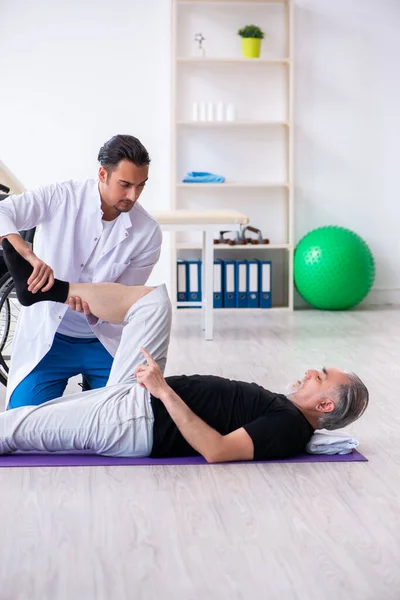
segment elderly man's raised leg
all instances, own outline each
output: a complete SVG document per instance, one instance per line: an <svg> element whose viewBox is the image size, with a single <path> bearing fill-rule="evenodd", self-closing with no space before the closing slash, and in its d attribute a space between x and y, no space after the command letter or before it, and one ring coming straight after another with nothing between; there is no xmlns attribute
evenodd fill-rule
<svg viewBox="0 0 400 600"><path fill-rule="evenodd" d="M120 286L116 284L104 284L105 296L104 306L95 284L78 284L76 289L84 301L95 303L97 312L105 317L109 315L122 315L126 323L107 386L100 389L59 398L38 406L26 406L8 411L0 415L0 453L21 452L80 452L85 451L113 456L147 456L151 451L153 439L153 415L149 393L137 384L133 374L135 366L144 360L140 348L145 346L164 371L169 341L171 320L171 305L164 285L154 288Z"/></svg>

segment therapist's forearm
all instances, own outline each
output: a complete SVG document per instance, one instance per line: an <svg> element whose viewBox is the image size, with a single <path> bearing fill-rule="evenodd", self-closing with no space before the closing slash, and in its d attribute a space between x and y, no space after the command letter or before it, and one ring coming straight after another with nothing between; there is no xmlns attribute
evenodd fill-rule
<svg viewBox="0 0 400 600"><path fill-rule="evenodd" d="M12 233L14 234L9 234L4 236L0 238L0 240L7 238L12 245L15 249L23 258L27 259L30 257L35 256L29 245L24 241L22 237L18 234Z"/></svg>

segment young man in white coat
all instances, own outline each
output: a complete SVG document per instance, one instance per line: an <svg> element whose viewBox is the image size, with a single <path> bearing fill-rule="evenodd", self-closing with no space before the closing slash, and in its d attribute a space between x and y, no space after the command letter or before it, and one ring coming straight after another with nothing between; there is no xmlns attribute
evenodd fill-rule
<svg viewBox="0 0 400 600"><path fill-rule="evenodd" d="M162 235L158 224L137 201L142 193L148 177L150 159L147 151L137 138L127 135L116 135L103 145L98 156L100 164L98 179L58 183L7 198L0 203L0 238L6 238L34 269L29 279L29 291L40 294L52 288L55 277L69 281L90 282L117 282L128 285L144 285L160 255ZM82 373L92 390L106 385L122 332L123 325L106 323L90 314L78 312L80 308L71 301L70 306L41 302L22 309L14 339L7 393L7 408L23 406L29 396L29 403L38 405L61 396L69 378ZM33 250L28 247L18 232L36 228Z"/></svg>

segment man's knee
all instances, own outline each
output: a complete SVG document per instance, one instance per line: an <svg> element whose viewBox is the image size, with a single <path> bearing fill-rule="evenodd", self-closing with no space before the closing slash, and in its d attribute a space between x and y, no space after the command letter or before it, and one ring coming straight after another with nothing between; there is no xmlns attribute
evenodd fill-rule
<svg viewBox="0 0 400 600"><path fill-rule="evenodd" d="M152 291L144 296L137 302L133 304L127 314L126 320L129 321L135 318L135 315L145 313L148 315L156 315L158 319L170 324L172 316L172 308L171 303L166 286L163 284L151 290Z"/></svg>

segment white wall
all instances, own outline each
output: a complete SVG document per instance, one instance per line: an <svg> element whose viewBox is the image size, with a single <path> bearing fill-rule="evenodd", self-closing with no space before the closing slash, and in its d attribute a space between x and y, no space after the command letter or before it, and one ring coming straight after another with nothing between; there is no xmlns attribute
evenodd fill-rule
<svg viewBox="0 0 400 600"><path fill-rule="evenodd" d="M389 299L400 301L400 238L399 234L400 202L398 187L400 127L400 83L398 62L400 55L400 1L394 0L296 0L296 207L296 228L297 238L315 227L327 224L344 225L360 234L370 246L375 257L377 270L374 291L367 300L384 302Z"/></svg>
<svg viewBox="0 0 400 600"><path fill-rule="evenodd" d="M38 0L32 3L25 0L3 0L0 4L0 69L1 83L0 108L0 157L27 188L52 181L97 176L97 154L102 143L116 133L127 133L137 136L147 148L152 158L150 180L140 200L147 209L168 208L170 191L170 98L169 94L170 62L170 6L167 0L69 0ZM154 274L156 280L169 278L169 257L166 243L163 260Z"/></svg>
<svg viewBox="0 0 400 600"><path fill-rule="evenodd" d="M127 132L138 136L148 148L153 158L151 177L142 202L151 209L168 207L170 187L170 38L170 0L116 0L112 4L103 0L67 1L37 0L34 4L21 0L2 0L0 7L1 34L0 39L1 90L0 101L0 157L27 187L55 180L91 176L97 172L96 156L100 144L116 132ZM397 168L400 133L400 83L398 75L400 2L395 0L296 0L296 239L318 225L339 224L357 231L370 245L377 262L376 290L369 298L383 302L400 296L399 226L400 206L397 184ZM158 270L165 278L170 266L166 251Z"/></svg>

